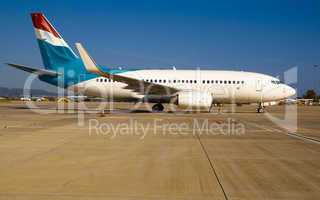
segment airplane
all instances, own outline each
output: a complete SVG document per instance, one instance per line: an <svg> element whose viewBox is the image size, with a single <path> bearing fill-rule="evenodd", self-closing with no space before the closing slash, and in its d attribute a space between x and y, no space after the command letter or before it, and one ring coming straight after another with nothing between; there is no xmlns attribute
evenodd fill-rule
<svg viewBox="0 0 320 200"><path fill-rule="evenodd" d="M96 63L80 43L76 43L76 47L79 53L80 57L74 52L48 20L43 13L31 13L32 20L44 67L44 69L40 69L18 64L6 63L10 66L31 73L36 74L40 80L55 86L70 90L77 94L90 97L119 98L134 99L138 101L154 103L151 110L155 112L160 112L164 110L164 103L176 104L180 107L199 107L209 109L209 113L212 106L219 104L241 104L258 103L257 112L259 113L264 112L263 102L277 101L285 99L296 94L295 89L283 83L277 78L264 74L252 72L215 70L182 70L174 68L170 69L111 69L107 67L98 65Z"/></svg>

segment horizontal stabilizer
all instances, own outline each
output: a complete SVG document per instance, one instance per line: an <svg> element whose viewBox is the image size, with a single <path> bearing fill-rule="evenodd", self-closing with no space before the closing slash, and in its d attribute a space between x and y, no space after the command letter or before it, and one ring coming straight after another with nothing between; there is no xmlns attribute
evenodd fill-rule
<svg viewBox="0 0 320 200"><path fill-rule="evenodd" d="M56 76L62 75L61 74L55 71L48 70L42 69L38 69L30 67L23 65L18 64L6 63L6 64L10 66L18 69L21 70L31 73L38 75Z"/></svg>

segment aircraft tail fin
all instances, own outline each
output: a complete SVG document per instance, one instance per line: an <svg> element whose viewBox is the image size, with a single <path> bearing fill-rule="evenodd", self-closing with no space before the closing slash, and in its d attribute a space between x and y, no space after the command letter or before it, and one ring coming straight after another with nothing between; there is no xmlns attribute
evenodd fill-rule
<svg viewBox="0 0 320 200"><path fill-rule="evenodd" d="M58 32L51 24L45 16L44 14L40 13L31 13L32 20L41 54L43 62L45 69L57 71L57 67L62 67L68 65L74 61L79 59L77 55L73 51Z"/></svg>

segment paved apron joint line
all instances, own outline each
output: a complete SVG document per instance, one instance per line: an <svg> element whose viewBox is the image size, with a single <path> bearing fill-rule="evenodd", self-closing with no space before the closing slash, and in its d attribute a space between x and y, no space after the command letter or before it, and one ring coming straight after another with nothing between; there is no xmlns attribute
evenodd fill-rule
<svg viewBox="0 0 320 200"><path fill-rule="evenodd" d="M225 191L223 186L220 180L216 171L212 162L206 149L205 148L204 144L203 144L199 135L200 134L196 134L197 140L199 141L199 145L200 144L203 151L209 163L213 173L216 178L217 181L221 189L226 200L228 200L228 198Z"/></svg>

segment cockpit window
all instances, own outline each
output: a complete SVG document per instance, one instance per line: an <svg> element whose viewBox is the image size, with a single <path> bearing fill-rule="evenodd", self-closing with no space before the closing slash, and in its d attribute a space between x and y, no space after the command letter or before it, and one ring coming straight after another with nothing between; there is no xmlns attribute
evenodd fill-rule
<svg viewBox="0 0 320 200"><path fill-rule="evenodd" d="M279 84L282 83L278 80L271 80L271 83L275 84Z"/></svg>

